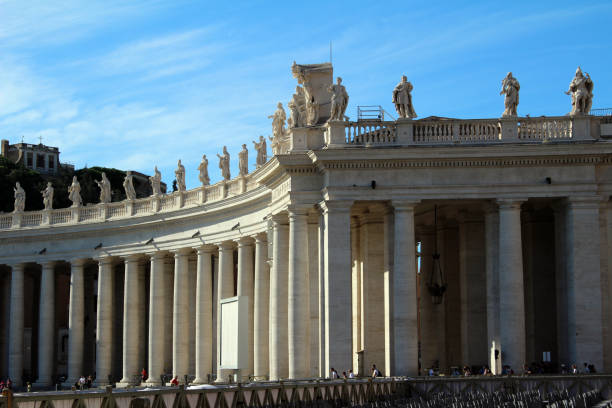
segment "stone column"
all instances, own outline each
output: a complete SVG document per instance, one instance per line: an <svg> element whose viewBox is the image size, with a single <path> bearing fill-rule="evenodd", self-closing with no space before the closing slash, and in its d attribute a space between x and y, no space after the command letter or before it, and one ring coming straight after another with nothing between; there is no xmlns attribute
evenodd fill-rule
<svg viewBox="0 0 612 408"><path fill-rule="evenodd" d="M54 333L55 329L55 262L51 261L42 264L39 305L39 329L38 352L38 379L36 383L37 386L48 386L52 384L55 337Z"/></svg>
<svg viewBox="0 0 612 408"><path fill-rule="evenodd" d="M350 229L350 211L353 201L326 201L321 204L325 221L325 246L324 263L325 285L325 372L328 373L332 367L340 369L352 366L352 358L351 289L351 252Z"/></svg>
<svg viewBox="0 0 612 408"><path fill-rule="evenodd" d="M393 329L393 300L392 296L393 290L393 278L392 274L394 259L394 215L391 208L387 208L384 214L383 235L384 233L384 247L383 258L384 268L383 273L384 309L383 307L385 350L385 366L386 374L390 375L395 372L394 367L394 352Z"/></svg>
<svg viewBox="0 0 612 408"><path fill-rule="evenodd" d="M287 331L288 315L287 310L288 282L287 278L288 258L288 238L289 232L286 223L286 217L281 214L277 214L272 217L273 225L273 261L272 268L270 272L269 335L269 372L270 380L276 380L288 377L288 346Z"/></svg>
<svg viewBox="0 0 612 408"><path fill-rule="evenodd" d="M253 374L253 341L254 323L253 319L254 297L254 289L253 284L254 277L253 239L248 237L243 237L237 241L238 247L238 265L237 288L237 296L248 296L248 359L247 364L242 370L241 374L244 378Z"/></svg>
<svg viewBox="0 0 612 408"><path fill-rule="evenodd" d="M495 354L495 350L499 350L500 345L499 332L499 277L498 268L499 240L499 222L497 205L490 205L485 208L485 224L486 288L487 337L487 343L489 350L489 366L493 374L501 374L501 367L498 363L501 356Z"/></svg>
<svg viewBox="0 0 612 408"><path fill-rule="evenodd" d="M213 296L212 255L217 248L211 245L204 245L197 248L197 268L196 299L196 333L195 364L196 370L194 383L199 384L207 383L207 375L212 373L212 346L213 342L212 331L212 300Z"/></svg>
<svg viewBox="0 0 612 408"><path fill-rule="evenodd" d="M123 359L122 378L118 386L125 387L137 383L136 377L139 373L138 360L140 346L138 342L139 336L139 293L139 271L140 255L130 255L125 258L124 294L123 329Z"/></svg>
<svg viewBox="0 0 612 408"><path fill-rule="evenodd" d="M165 333L165 316L166 312L165 308L166 298L168 295L165 283L165 253L160 250L150 255L149 319L149 331L148 378L146 383L152 385L161 385L161 376L164 372L164 360L162 356L164 355Z"/></svg>
<svg viewBox="0 0 612 408"><path fill-rule="evenodd" d="M255 238L255 269L254 292L254 340L253 338L254 348L253 354L254 360L254 377L262 377L267 375L269 371L269 355L268 350L269 328L269 306L270 292L268 260L268 244L266 238L266 234L258 234Z"/></svg>
<svg viewBox="0 0 612 408"><path fill-rule="evenodd" d="M525 363L526 342L525 335L524 293L521 224L521 200L497 200L499 207L499 280L500 294L499 298L500 318L500 340L502 365L509 365L518 373Z"/></svg>
<svg viewBox="0 0 612 408"><path fill-rule="evenodd" d="M359 375L365 374L360 372L358 352L363 349L362 340L362 284L361 280L362 272L362 255L360 251L362 245L361 238L363 232L359 222L359 217L353 216L351 219L351 247L352 269L352 276L351 280L352 284L352 356L352 368L354 372Z"/></svg>
<svg viewBox="0 0 612 408"><path fill-rule="evenodd" d="M221 345L221 331L223 322L221 320L221 307L220 305L222 300L234 296L234 281L233 277L234 267L234 261L233 254L234 244L231 242L223 242L219 247L219 261L217 289L217 345ZM225 382L231 370L221 368L221 347L217 346L217 382Z"/></svg>
<svg viewBox="0 0 612 408"><path fill-rule="evenodd" d="M309 290L308 267L308 227L307 220L308 210L304 208L289 208L289 251L288 274L288 348L289 378L295 379L306 378L310 375L309 336Z"/></svg>
<svg viewBox="0 0 612 408"><path fill-rule="evenodd" d="M600 264L601 260L600 247L600 228L599 219L600 201L598 197L569 197L568 202L566 224L566 264L568 320L568 351L570 362L578 364L585 362L595 365L596 369L603 369L603 339L602 316L601 279Z"/></svg>
<svg viewBox="0 0 612 408"><path fill-rule="evenodd" d="M65 385L73 385L84 373L82 372L83 360L84 336L84 317L85 313L84 308L84 269L85 259L77 259L71 261L71 271L69 303L69 328L68 351L68 376Z"/></svg>
<svg viewBox="0 0 612 408"><path fill-rule="evenodd" d="M95 384L99 386L108 384L108 377L111 373L112 365L113 321L113 304L114 266L111 258L107 257L101 257L98 261L98 286L97 309L96 342L96 377Z"/></svg>
<svg viewBox="0 0 612 408"><path fill-rule="evenodd" d="M320 368L319 365L320 344L319 337L319 297L320 293L319 276L319 249L318 236L319 232L318 223L319 214L313 213L309 214L308 231L308 250L309 298L310 333L309 335L310 349L310 372L309 377L318 377Z"/></svg>
<svg viewBox="0 0 612 408"><path fill-rule="evenodd" d="M394 224L394 264L392 277L393 285L392 293L393 313L394 370L390 375L409 376L418 375L418 334L417 311L416 272L416 260L415 256L416 250L414 220L414 209L417 203L409 201L393 201L395 223Z"/></svg>
<svg viewBox="0 0 612 408"><path fill-rule="evenodd" d="M174 292L173 315L173 341L172 354L173 368L172 370L173 376L177 376L180 383L184 384L184 376L188 374L189 360L188 350L189 344L189 338L188 333L189 325L188 321L190 312L189 307L188 289L189 281L189 274L188 267L190 248L184 248L177 250L174 254L175 263L174 274Z"/></svg>
<svg viewBox="0 0 612 408"><path fill-rule="evenodd" d="M15 386L21 386L22 381L23 367L24 331L24 264L15 264L11 266L11 280L9 326L10 324L9 335L9 351L8 368L9 376Z"/></svg>

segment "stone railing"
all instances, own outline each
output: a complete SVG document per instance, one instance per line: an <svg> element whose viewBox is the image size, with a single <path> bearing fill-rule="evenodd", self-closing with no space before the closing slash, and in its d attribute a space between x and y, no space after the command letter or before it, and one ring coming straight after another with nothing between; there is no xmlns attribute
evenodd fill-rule
<svg viewBox="0 0 612 408"><path fill-rule="evenodd" d="M484 395L495 393L513 393L529 391L539 392L542 397L562 391L571 396L595 390L602 395L610 395L612 376L595 374L566 376L553 375L513 376L503 376L384 378L359 378L343 380L324 380L318 379L275 382L256 382L240 384L228 384L192 386L115 389L111 387L81 391L68 391L25 393L13 393L8 391L0 397L0 408L72 407L77 408L131 408L154 407L196 408L223 408L240 407L253 408L270 407L326 407L411 406L406 402L436 399L441 393L458 397L472 393Z"/></svg>
<svg viewBox="0 0 612 408"><path fill-rule="evenodd" d="M401 119L394 122L384 121L333 122L326 125L324 140L327 147L340 148L344 146L377 146L442 145L532 142L553 141L592 140L601 136L590 134L595 122L606 123L600 117L590 116L562 116L560 117L508 118L494 119L471 119L463 120L457 119L407 120Z"/></svg>
<svg viewBox="0 0 612 408"><path fill-rule="evenodd" d="M172 193L131 200L126 200L119 202L92 204L80 207L34 211L19 212L7 214L0 214L0 229L10 229L95 222L102 222L109 219L115 220L135 216L144 216L162 212L174 211L182 208L195 207L207 203L218 201L253 190L258 186L256 181L249 175L242 177L238 177L228 181L222 181L210 186L201 187L181 192L177 191Z"/></svg>

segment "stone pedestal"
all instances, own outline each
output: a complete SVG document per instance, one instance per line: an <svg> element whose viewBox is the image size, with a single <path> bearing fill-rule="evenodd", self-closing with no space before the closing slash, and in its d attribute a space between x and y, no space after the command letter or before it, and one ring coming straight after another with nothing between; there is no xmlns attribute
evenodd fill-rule
<svg viewBox="0 0 612 408"><path fill-rule="evenodd" d="M501 130L501 138L503 142L519 142L518 123L518 117L507 117L505 118L500 118Z"/></svg>
<svg viewBox="0 0 612 408"><path fill-rule="evenodd" d="M413 120L408 118L399 118L396 122L396 136L397 144L402 145L414 145L414 129Z"/></svg>
<svg viewBox="0 0 612 408"><path fill-rule="evenodd" d="M300 127L302 128L294 128L290 129L289 137L290 141L290 151L293 152L304 151L308 150L308 128Z"/></svg>
<svg viewBox="0 0 612 408"><path fill-rule="evenodd" d="M341 121L329 121L325 126L325 142L328 148L341 148L346 147L346 131L345 122Z"/></svg>
<svg viewBox="0 0 612 408"><path fill-rule="evenodd" d="M591 133L591 117L587 115L576 115L572 117L572 140L593 140Z"/></svg>

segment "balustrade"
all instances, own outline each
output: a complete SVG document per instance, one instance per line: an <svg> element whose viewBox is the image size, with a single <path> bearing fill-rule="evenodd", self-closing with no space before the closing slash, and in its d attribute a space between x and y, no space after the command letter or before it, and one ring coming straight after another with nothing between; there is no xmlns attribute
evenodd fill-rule
<svg viewBox="0 0 612 408"><path fill-rule="evenodd" d="M358 145L377 145L394 144L396 141L396 131L395 122L376 122L361 121L359 122L348 122L346 126L346 135L347 143Z"/></svg>
<svg viewBox="0 0 612 408"><path fill-rule="evenodd" d="M572 139L572 122L570 117L561 117L559 118L521 118L518 123L518 135L520 140L525 140L564 139Z"/></svg>
<svg viewBox="0 0 612 408"><path fill-rule="evenodd" d="M153 205L152 198L147 198L134 201L133 210L134 215L138 215L151 213L153 210Z"/></svg>
<svg viewBox="0 0 612 408"><path fill-rule="evenodd" d="M114 203L108 204L108 211L107 209L108 218L112 218L121 217L125 216L127 214L126 207L124 202L116 202L118 203Z"/></svg>

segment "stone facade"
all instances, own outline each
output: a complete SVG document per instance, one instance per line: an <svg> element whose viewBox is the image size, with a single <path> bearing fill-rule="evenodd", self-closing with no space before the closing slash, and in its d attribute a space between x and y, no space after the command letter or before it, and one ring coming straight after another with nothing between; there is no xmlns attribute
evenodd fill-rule
<svg viewBox="0 0 612 408"><path fill-rule="evenodd" d="M252 173L189 190L114 203L0 216L0 310L9 311L0 322L0 375L19 383L23 375L46 386L62 373L72 382L82 374L96 373L98 385L117 380L122 386L140 382L139 373L144 366L150 375L147 384L160 384L162 373L203 382L215 377L222 382L233 372L219 367L220 300L237 295L249 297L249 360L240 375L274 379L327 376L331 368L367 375L373 363L386 375L417 375L430 366L490 365L494 372L507 363L517 371L526 363L542 360L543 352L550 352L552 363L593 363L598 370L612 370L611 293L612 275L612 145L602 132L610 118L583 116L465 120L332 121L308 128L289 128L290 150L275 156ZM434 243L448 289L439 304L433 303L427 289L433 263Z"/></svg>

